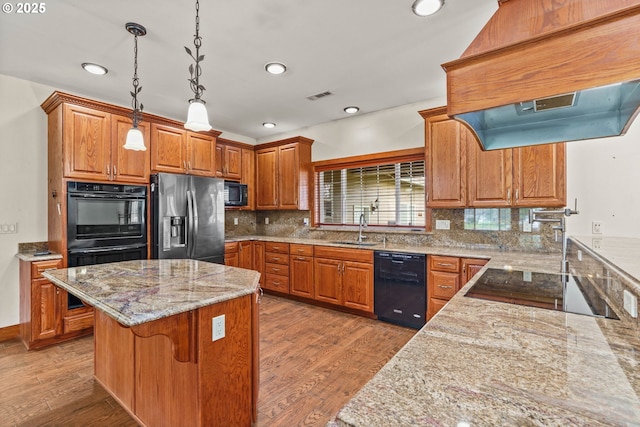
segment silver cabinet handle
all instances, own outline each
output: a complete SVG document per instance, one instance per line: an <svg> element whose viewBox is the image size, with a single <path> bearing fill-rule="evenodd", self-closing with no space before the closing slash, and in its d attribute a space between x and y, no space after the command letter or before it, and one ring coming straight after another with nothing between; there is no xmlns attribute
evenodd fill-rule
<svg viewBox="0 0 640 427"><path fill-rule="evenodd" d="M106 172L109 177L110 177L110 165L107 165L106 168Z"/></svg>
<svg viewBox="0 0 640 427"><path fill-rule="evenodd" d="M509 188L507 194L507 198L506 198L509 202L511 199L511 188Z"/></svg>
<svg viewBox="0 0 640 427"><path fill-rule="evenodd" d="M113 171L114 179L117 175L117 170L116 165L113 165Z"/></svg>
<svg viewBox="0 0 640 427"><path fill-rule="evenodd" d="M436 265L444 267L450 267L454 265L455 264L449 263L439 263Z"/></svg>
<svg viewBox="0 0 640 427"><path fill-rule="evenodd" d="M451 289L452 287L453 286L438 285L438 287L445 289Z"/></svg>
<svg viewBox="0 0 640 427"><path fill-rule="evenodd" d="M515 191L515 198L517 202L519 199L519 191L517 188Z"/></svg>

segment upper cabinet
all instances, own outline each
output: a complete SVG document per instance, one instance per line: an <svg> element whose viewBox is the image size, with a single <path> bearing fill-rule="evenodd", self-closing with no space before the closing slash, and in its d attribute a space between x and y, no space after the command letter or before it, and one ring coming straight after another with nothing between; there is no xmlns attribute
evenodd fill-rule
<svg viewBox="0 0 640 427"><path fill-rule="evenodd" d="M203 176L216 176L215 166L216 162L215 156L216 152L216 134L212 132L200 133L188 131L181 127L157 123L153 123L151 127L151 172L185 173Z"/></svg>
<svg viewBox="0 0 640 427"><path fill-rule="evenodd" d="M125 109L112 108L108 105L56 92L41 105L48 115L49 156L54 160L50 163L56 175L65 178L84 180L113 181L128 183L147 183L149 174L149 151L137 152L123 149L126 135L132 124ZM149 123L142 122L139 126L148 144L149 138Z"/></svg>
<svg viewBox="0 0 640 427"><path fill-rule="evenodd" d="M566 168L565 163L566 151L564 143L541 145L499 150L482 151L476 137L461 123L446 116L446 107L420 111L425 120L425 144L427 164L427 206L433 208L488 207L561 207L566 205Z"/></svg>
<svg viewBox="0 0 640 427"><path fill-rule="evenodd" d="M309 187L312 181L311 160L311 145L314 141L299 136L262 145L255 151L256 165L256 209L263 210L271 210L278 209L287 210L291 209L308 210L310 206L311 191Z"/></svg>
<svg viewBox="0 0 640 427"><path fill-rule="evenodd" d="M232 144L228 141L223 139L218 139L216 147L215 162L216 176L231 180L241 180L242 176L242 148Z"/></svg>

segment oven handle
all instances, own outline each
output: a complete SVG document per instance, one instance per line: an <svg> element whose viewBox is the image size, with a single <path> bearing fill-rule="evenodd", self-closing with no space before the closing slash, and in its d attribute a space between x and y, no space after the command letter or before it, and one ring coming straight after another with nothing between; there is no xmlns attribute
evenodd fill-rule
<svg viewBox="0 0 640 427"><path fill-rule="evenodd" d="M145 197L131 195L109 194L80 193L71 193L68 195L72 198L84 198L107 199L113 199L134 200L144 200L147 198Z"/></svg>
<svg viewBox="0 0 640 427"><path fill-rule="evenodd" d="M118 246L108 247L104 247L89 249L74 249L68 250L69 254L84 254L105 252L122 251L142 248L147 245L141 244L140 245Z"/></svg>

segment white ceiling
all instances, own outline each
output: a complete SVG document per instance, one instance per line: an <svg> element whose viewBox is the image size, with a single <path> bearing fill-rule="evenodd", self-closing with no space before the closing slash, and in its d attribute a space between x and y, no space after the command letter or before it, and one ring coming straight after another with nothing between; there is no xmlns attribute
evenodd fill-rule
<svg viewBox="0 0 640 427"><path fill-rule="evenodd" d="M412 0L201 0L200 11L204 60L201 80L212 126L216 129L235 133L256 139L346 117L343 108L349 105L360 106L360 114L445 96L445 74L439 64L458 58L498 7L496 0L447 0L444 8L432 17L420 18L411 13ZM43 2L47 10L41 14L18 14L14 12L0 14L0 73L52 86L61 90L123 106L131 106L130 90L133 71L133 36L126 31L125 22L136 22L146 27L147 35L139 38L138 69L142 90L140 97L146 112L184 121L191 92L187 81L190 59L183 46L192 47L195 28L195 1L176 0L54 0ZM100 77L88 74L79 67L82 62L95 62L108 67L108 75ZM275 77L264 72L264 63L276 60L289 66L286 74ZM334 95L310 102L305 97L329 90ZM276 129L264 129L261 124L267 120L277 123Z"/></svg>

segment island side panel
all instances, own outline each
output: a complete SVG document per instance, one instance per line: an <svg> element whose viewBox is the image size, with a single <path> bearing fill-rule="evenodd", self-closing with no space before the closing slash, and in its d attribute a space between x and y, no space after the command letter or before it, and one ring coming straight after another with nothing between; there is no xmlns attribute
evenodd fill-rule
<svg viewBox="0 0 640 427"><path fill-rule="evenodd" d="M252 302L255 295L252 294L199 309L199 353L200 385L200 426L251 426L253 417L252 402L253 393L252 384L252 337ZM225 314L225 337L212 342L212 318Z"/></svg>
<svg viewBox="0 0 640 427"><path fill-rule="evenodd" d="M94 345L95 349L94 362L94 373L97 380L129 413L133 415L134 407L134 336L130 329L121 325L116 321L105 314L100 310L95 310L94 325Z"/></svg>

